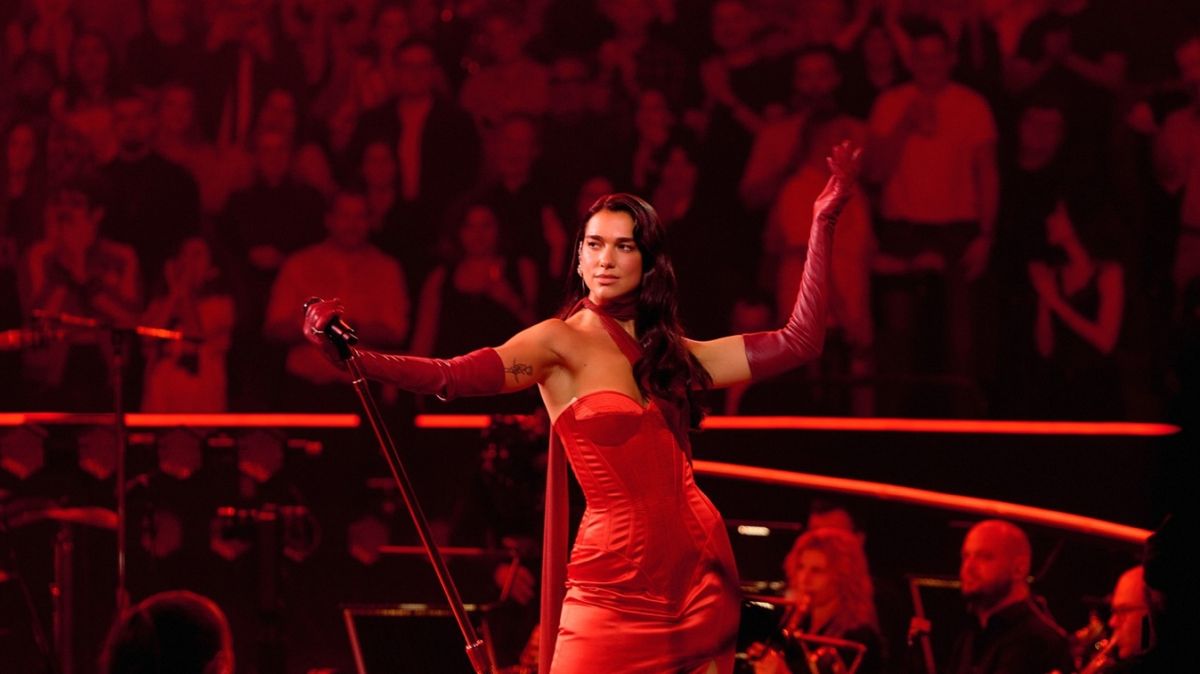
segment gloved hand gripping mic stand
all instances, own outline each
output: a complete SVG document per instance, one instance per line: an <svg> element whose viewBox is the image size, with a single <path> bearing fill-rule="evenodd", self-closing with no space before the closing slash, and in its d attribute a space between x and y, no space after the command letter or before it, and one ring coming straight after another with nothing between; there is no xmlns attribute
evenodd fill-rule
<svg viewBox="0 0 1200 674"><path fill-rule="evenodd" d="M399 491L404 501L466 644L465 651L476 674L489 674L495 670L488 657L484 641L480 639L469 619L457 589L441 554L433 540L427 520L418 501L389 431L384 423L371 392L359 358L352 347L358 342L355 332L339 319L335 319L323 332L332 344L351 375L354 387ZM305 303L305 308L319 299L314 297Z"/></svg>

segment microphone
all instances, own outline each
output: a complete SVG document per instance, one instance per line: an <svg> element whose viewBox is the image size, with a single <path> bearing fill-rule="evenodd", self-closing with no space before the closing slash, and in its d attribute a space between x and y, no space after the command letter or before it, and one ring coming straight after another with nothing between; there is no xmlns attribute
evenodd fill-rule
<svg viewBox="0 0 1200 674"><path fill-rule="evenodd" d="M323 333L328 337L332 339L339 339L349 346L352 346L358 343L358 338L355 330L343 321L340 314L335 314L324 328ZM309 307L324 300L318 297L311 297L305 301L303 306L306 312Z"/></svg>

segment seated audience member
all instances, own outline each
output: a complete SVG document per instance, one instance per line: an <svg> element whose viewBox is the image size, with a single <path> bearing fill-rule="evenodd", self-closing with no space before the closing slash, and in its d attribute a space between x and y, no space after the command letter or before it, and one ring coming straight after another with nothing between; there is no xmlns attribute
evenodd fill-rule
<svg viewBox="0 0 1200 674"><path fill-rule="evenodd" d="M62 184L52 192L47 205L45 237L31 246L25 258L23 297L27 312L44 311L51 315L63 313L93 318L121 325L130 325L141 312L138 257L132 248L100 236L99 225L105 214L95 197L96 187L83 179ZM69 335L67 339L25 352L26 379L34 385L34 397L48 407L78 411L95 411L111 408L111 392L106 384L111 354L111 340L96 332L80 330Z"/></svg>
<svg viewBox="0 0 1200 674"><path fill-rule="evenodd" d="M830 637L858 643L866 647L858 672L865 674L877 674L881 667L881 644L873 598L873 587L861 541L853 532L840 528L824 527L809 530L797 539L784 564L788 580L788 598L795 602L785 613L781 627L784 633L782 650L753 644L748 650L756 674L781 674L808 671L807 654L801 645L804 636ZM838 656L848 664L855 656L854 649L838 648Z"/></svg>
<svg viewBox="0 0 1200 674"><path fill-rule="evenodd" d="M154 594L127 611L113 626L106 640L101 657L100 670L103 674L234 674L235 664L231 630L224 613L212 600L188 591L176 590Z"/></svg>
<svg viewBox="0 0 1200 674"><path fill-rule="evenodd" d="M1032 593L1028 583L1031 561L1031 546L1023 531L1011 523L1000 520L986 520L974 526L968 533L963 543L960 571L961 591L972 619L964 632L958 636L947 671L952 674L1012 674L1018 672L1048 672L1056 668L1065 672L1073 669L1067 637Z"/></svg>
<svg viewBox="0 0 1200 674"><path fill-rule="evenodd" d="M1123 418L1122 389L1118 364L1114 355L1124 321L1126 295L1124 267L1116 260L1107 220L1111 216L1092 194L1062 200L1046 219L1045 238L1048 250L1044 257L1028 262L1029 281L1038 298L1033 335L1036 351L1040 357L1029 390L1031 414L1048 414L1055 418L1115 420Z"/></svg>
<svg viewBox="0 0 1200 674"><path fill-rule="evenodd" d="M348 376L299 335L295 327L303 312L303 304L309 297L340 298L349 306L372 307L373 321L354 325L360 339L374 348L398 348L403 342L409 330L409 298L402 269L396 260L385 254L369 242L369 222L366 198L359 192L341 191L333 197L325 218L328 235L324 241L297 251L285 260L272 288L263 331L268 339L288 345L286 371L296 379L285 385L283 404L297 409L318 406L329 400L344 402L353 398ZM341 396L328 385L334 385L349 396Z"/></svg>
<svg viewBox="0 0 1200 674"><path fill-rule="evenodd" d="M142 319L143 324L181 331L187 337L199 338L200 342L147 340L146 370L142 412L225 412L227 405L227 376L225 356L229 348L235 314L234 301L227 283L214 263L211 248L202 237L186 239L176 256L166 262L158 291L150 300Z"/></svg>

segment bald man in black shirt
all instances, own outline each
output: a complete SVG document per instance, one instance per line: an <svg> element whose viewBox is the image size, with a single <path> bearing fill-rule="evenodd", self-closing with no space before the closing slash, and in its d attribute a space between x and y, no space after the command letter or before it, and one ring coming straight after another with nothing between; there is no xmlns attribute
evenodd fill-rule
<svg viewBox="0 0 1200 674"><path fill-rule="evenodd" d="M1028 583L1031 554L1029 541L1024 533L1013 524L999 520L988 520L978 524L969 531L962 547L960 574L963 597L973 618L968 627L958 638L947 671L953 674L1045 674L1053 670L1070 671L1074 669L1066 634L1032 596Z"/></svg>

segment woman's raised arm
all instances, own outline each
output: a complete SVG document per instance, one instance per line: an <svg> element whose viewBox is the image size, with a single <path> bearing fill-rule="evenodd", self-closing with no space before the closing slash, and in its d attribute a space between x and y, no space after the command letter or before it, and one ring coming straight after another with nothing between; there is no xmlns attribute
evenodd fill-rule
<svg viewBox="0 0 1200 674"><path fill-rule="evenodd" d="M814 222L810 233L807 256L802 280L791 315L786 325L778 330L731 336L704 342L688 341L688 349L711 375L714 389L768 377L787 371L819 355L824 341L833 231L838 216L851 195L859 171L861 150L854 147L847 140L833 148L832 155L827 160L831 173L829 180L814 204Z"/></svg>
<svg viewBox="0 0 1200 674"><path fill-rule="evenodd" d="M562 361L553 347L556 339L565 328L561 320L547 320L522 331L497 348L483 348L451 359L440 359L394 354L386 354L363 349L354 349L364 372L369 378L385 382L415 393L432 394L444 399L466 396L480 396L521 390L544 380ZM331 354L329 342L323 333L326 326L345 311L337 299L313 303L306 311L302 330L307 340Z"/></svg>

